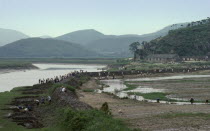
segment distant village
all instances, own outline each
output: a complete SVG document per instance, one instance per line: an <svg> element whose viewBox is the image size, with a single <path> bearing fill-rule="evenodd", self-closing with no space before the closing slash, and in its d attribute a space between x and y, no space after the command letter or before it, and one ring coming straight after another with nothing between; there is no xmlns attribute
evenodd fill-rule
<svg viewBox="0 0 210 131"><path fill-rule="evenodd" d="M184 56L180 57L179 55L175 54L151 54L147 56L142 59L142 57L141 56L137 54L136 57L137 62L139 60L144 60L148 62L166 63L171 63L169 62L173 63L176 62L191 61L209 61L210 59L209 60L210 56L210 53L209 53L205 56Z"/></svg>
<svg viewBox="0 0 210 131"><path fill-rule="evenodd" d="M196 61L210 61L210 52L209 52L205 55L201 56L197 55L198 56L180 56L177 54L172 53L170 54L163 54L149 53L145 53L146 51L147 46L146 45L148 42L143 41L141 44L139 42L135 42L130 45L130 49L134 54L134 61L144 61L148 62L165 63L172 63L179 62ZM210 18L208 16L208 18L203 20L189 23L187 23L184 25L180 25L178 26L185 27L191 27L199 25L208 24L206 23L210 22ZM177 29L178 24L175 24L170 27L174 27L174 29Z"/></svg>
<svg viewBox="0 0 210 131"><path fill-rule="evenodd" d="M144 50L144 45L142 44L140 45L139 45L134 53L134 60L137 61L143 60L148 62L165 63L173 63L177 62L192 61L209 61L210 59L210 53L209 51L206 55L202 56L180 56L177 54L150 54L146 55L143 53L140 52L144 52L145 48Z"/></svg>

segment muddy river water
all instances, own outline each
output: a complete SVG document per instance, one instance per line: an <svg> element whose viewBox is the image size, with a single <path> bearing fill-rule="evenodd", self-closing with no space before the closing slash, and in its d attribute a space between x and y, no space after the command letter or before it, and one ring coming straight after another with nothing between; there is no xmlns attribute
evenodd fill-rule
<svg viewBox="0 0 210 131"><path fill-rule="evenodd" d="M82 70L90 72L101 71L100 69L105 67L105 65L87 64L34 64L35 66L39 68L40 69L27 70L13 71L5 73L0 73L0 92L7 91L8 91L15 87L25 86L29 86L33 85L37 83L39 79L54 78L55 76L64 75L71 72L76 71Z"/></svg>

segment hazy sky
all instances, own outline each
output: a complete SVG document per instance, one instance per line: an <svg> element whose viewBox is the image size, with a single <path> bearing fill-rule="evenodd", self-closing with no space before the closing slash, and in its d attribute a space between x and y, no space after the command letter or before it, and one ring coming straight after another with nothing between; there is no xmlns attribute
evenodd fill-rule
<svg viewBox="0 0 210 131"><path fill-rule="evenodd" d="M77 30L86 29L95 29L105 34L113 34L117 35L124 34L143 34L153 32L158 30L168 25L176 23L194 21L200 20L210 16L210 0L0 0L0 28L14 29L22 32L31 36L38 36L45 35L56 36L60 35Z"/></svg>

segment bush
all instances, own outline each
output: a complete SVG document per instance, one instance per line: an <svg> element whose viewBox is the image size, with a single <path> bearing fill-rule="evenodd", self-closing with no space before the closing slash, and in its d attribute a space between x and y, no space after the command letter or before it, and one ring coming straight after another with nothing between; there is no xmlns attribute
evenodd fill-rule
<svg viewBox="0 0 210 131"><path fill-rule="evenodd" d="M76 111L69 108L67 109L65 109L62 117L63 119L61 122L61 126L62 126L64 130L73 131L109 131L107 130L116 131L129 131L130 129L125 126L121 121L117 119L113 119L110 115L106 115L104 112L97 110L90 110Z"/></svg>

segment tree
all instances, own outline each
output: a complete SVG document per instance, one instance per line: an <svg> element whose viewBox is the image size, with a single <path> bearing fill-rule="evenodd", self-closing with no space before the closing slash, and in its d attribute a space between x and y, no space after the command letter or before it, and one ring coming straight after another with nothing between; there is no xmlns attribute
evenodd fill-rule
<svg viewBox="0 0 210 131"><path fill-rule="evenodd" d="M138 48L139 45L140 47L140 43L139 42L135 42L131 44L130 43L129 49L133 54L134 52L134 61L136 61L136 55Z"/></svg>

